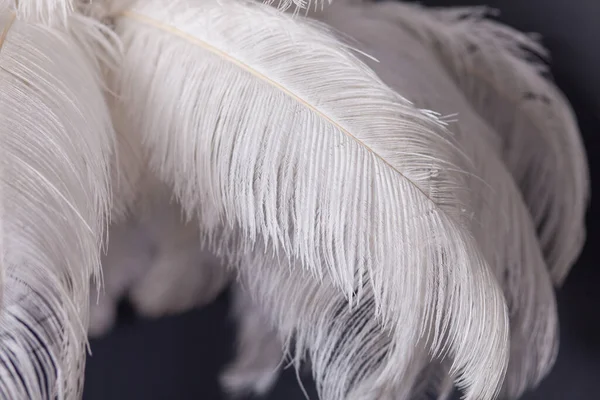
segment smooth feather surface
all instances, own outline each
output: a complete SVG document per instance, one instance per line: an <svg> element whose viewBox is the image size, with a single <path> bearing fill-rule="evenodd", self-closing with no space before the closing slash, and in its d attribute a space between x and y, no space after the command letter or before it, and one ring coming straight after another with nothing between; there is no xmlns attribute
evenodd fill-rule
<svg viewBox="0 0 600 400"><path fill-rule="evenodd" d="M0 320L0 397L6 399L75 399L81 396L88 318L90 278L100 279L100 255L111 199L109 163L114 144L114 135L101 88L97 60L91 59L80 44L87 43L88 48L107 45L104 29L98 23L82 18L72 18L68 32L21 21L11 12L3 11L0 15L1 36L0 63L0 167L2 266L4 292Z"/></svg>
<svg viewBox="0 0 600 400"><path fill-rule="evenodd" d="M545 55L544 48L530 37L484 17L486 8L455 8L432 11L412 4L384 4L386 19L402 24L425 43L435 48L439 61L443 63L474 108L490 125L498 135L502 157L523 193L528 208L537 226L540 242L554 281L561 284L580 252L585 238L584 218L589 194L589 181L586 157L575 118L567 101L554 84L542 76L546 67L535 59Z"/></svg>
<svg viewBox="0 0 600 400"><path fill-rule="evenodd" d="M259 4L236 1L178 1L143 1L116 19L116 30L124 42L125 55L115 89L127 111L131 131L140 133L152 156L150 162L164 181L174 186L186 212L197 213L204 227L238 226L247 245L263 238L288 257L294 257L311 276L325 281L354 307L372 295L375 317L382 321L397 342L405 344L406 360L425 336L433 354L447 353L454 360L453 371L470 399L494 398L505 371L508 325L503 297L470 231L469 211L460 201L466 174L457 167L465 159L450 134L432 113L420 110L386 86L344 46L318 25L299 21Z"/></svg>

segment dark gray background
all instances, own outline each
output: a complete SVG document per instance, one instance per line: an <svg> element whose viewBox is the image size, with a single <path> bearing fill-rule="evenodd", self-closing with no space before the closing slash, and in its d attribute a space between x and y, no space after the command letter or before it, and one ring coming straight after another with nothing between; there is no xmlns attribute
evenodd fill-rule
<svg viewBox="0 0 600 400"><path fill-rule="evenodd" d="M138 320L126 306L122 307L120 324L112 334L104 339L92 341L93 356L89 357L86 376L85 400L157 400L161 399L196 400L216 400L225 398L219 392L216 377L232 354L233 330L227 319L228 299L226 293L212 306L176 317L153 321ZM502 11L500 19L522 30L542 33L546 45L553 54L552 72L558 84L567 95L575 109L582 129L591 167L593 188L600 177L599 164L594 156L598 151L600 118L600 0L509 0L451 1L422 1L428 5L473 5L485 3ZM525 400L590 400L599 398L597 385L600 381L600 268L596 265L600 258L598 235L598 208L594 201L588 216L588 241L580 260L558 294L561 323L561 348L555 369L536 391L527 395ZM304 400L292 371L287 371L268 400ZM307 383L311 399L318 399Z"/></svg>

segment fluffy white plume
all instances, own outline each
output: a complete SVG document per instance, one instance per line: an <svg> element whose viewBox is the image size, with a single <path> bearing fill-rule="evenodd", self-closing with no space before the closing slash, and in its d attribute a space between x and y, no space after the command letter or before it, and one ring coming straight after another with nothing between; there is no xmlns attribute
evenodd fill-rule
<svg viewBox="0 0 600 400"><path fill-rule="evenodd" d="M462 146L475 163L477 173L470 184L476 194L474 208L474 230L503 287L511 308L512 320L512 361L502 397L516 398L527 388L536 385L552 366L556 355L558 334L554 294L544 266L530 218L518 191L496 153L500 136L476 112L431 52L397 22L386 19L382 11L395 7L395 4L352 7L337 4L323 13L312 14L357 41L356 47L377 59L366 59L385 82L421 107L434 109L445 114L457 114L458 123L451 126ZM452 388L451 381L440 379L449 368L433 363L418 379L417 385L411 394L412 398L427 398L429 392L441 397L448 397ZM411 386L411 382L405 381L399 387L399 391ZM410 394L405 392L396 394L396 399L404 398ZM421 365L429 365L426 357Z"/></svg>
<svg viewBox="0 0 600 400"><path fill-rule="evenodd" d="M16 18L13 12L0 13L0 152L0 212L1 266L4 289L0 322L0 397L4 399L75 399L81 396L88 321L90 277L100 277L100 251L110 205L110 161L114 145L114 135L99 79L99 61L88 57L90 48L107 49L111 47L104 28L92 21L74 17L69 24L69 32L28 23Z"/></svg>
<svg viewBox="0 0 600 400"><path fill-rule="evenodd" d="M513 398L520 396L526 388L536 385L549 370L555 359L558 341L558 325L554 291L541 253L533 223L518 188L501 160L499 152L493 145L497 135L486 121L479 116L427 44L423 44L399 23L395 23L385 17L385 13L394 8L396 4L350 6L342 4L329 9L318 18L356 40L358 48L376 59L365 59L386 83L420 107L433 109L446 115L456 115L456 121L449 125L457 141L473 163L468 183L471 190L463 201L473 213L473 229L476 238L504 291L511 317L511 359L503 396Z"/></svg>
<svg viewBox="0 0 600 400"><path fill-rule="evenodd" d="M576 121L567 101L555 86L541 75L545 67L534 56L545 55L545 50L530 37L505 26L484 18L485 8L460 8L432 11L415 5L388 3L383 5L381 13L386 19L400 24L409 29L425 43L435 49L439 61L444 65L473 107L498 134L502 157L520 188L538 229L539 239L554 281L561 284L582 249L585 233L584 217L588 199L589 181L586 158Z"/></svg>
<svg viewBox="0 0 600 400"><path fill-rule="evenodd" d="M405 361L424 337L433 354L447 353L454 360L453 371L469 399L493 399L502 381L506 364L508 323L503 297L472 235L469 206L461 203L468 175L457 166L467 163L452 136L432 113L420 110L386 86L341 43L317 24L302 22L263 5L241 1L181 0L173 1L141 1L115 20L116 30L124 42L125 56L115 88L122 102L131 131L140 133L151 157L150 162L163 180L174 186L186 212L197 212L200 221L207 229L220 227L222 221L239 227L247 245L262 237L288 257L295 257L308 274L329 283L329 287L353 306L373 298L373 317L383 322L397 343L402 343ZM396 365L395 374L401 375L410 365ZM315 313L327 305L312 303Z"/></svg>

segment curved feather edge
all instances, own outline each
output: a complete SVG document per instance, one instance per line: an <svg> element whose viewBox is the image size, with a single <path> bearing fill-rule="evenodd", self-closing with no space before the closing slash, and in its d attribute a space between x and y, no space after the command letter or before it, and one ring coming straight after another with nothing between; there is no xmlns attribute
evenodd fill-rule
<svg viewBox="0 0 600 400"><path fill-rule="evenodd" d="M518 188L492 145L486 140L496 133L480 118L430 49L399 24L388 21L383 13L391 7L335 5L318 17L342 33L353 38L358 49L372 57L364 59L390 87L407 97L419 107L434 109L447 115L455 114L457 120L449 125L461 147L474 165L468 184L471 190L463 201L473 213L473 230L480 246L503 289L511 317L511 358L502 396L512 398L519 397L525 389L536 386L554 364L558 346L558 319L554 292L538 242L534 225Z"/></svg>
<svg viewBox="0 0 600 400"><path fill-rule="evenodd" d="M100 280L100 252L111 204L110 177L110 159L114 144L114 134L102 90L98 60L89 58L89 54L81 45L87 42L88 49L97 45L109 48L103 27L91 20L73 16L67 29L56 29L15 19L15 13L5 11L0 14L0 25L3 32L0 53L0 156L2 271L5 277L0 329L0 397L7 399L75 399L81 397L88 321L90 277Z"/></svg>
<svg viewBox="0 0 600 400"><path fill-rule="evenodd" d="M413 399L415 381L426 383L429 390L432 382L422 375L416 376L423 368L415 368L415 361L428 359L424 345L416 349L422 353L409 359L401 344L395 344L388 331L382 328L381 322L376 316L373 298L364 299L356 309L349 308L345 297L328 282L317 282L298 265L291 268L287 261L258 246L241 261L240 282L234 286L234 315L238 322L238 337L236 355L232 363L222 374L220 380L226 391L236 395L250 393L263 396L272 386L284 362L284 354L277 334L281 335L286 346L285 353L293 355L292 362L298 370L312 358L312 372L322 398L362 399L367 398L394 400ZM454 388L446 370L431 369L431 375L438 374L441 383L449 382L449 389ZM281 329L274 332L271 323ZM407 363L411 368L402 369ZM312 304L306 303L306 295ZM440 393L430 390L426 393Z"/></svg>
<svg viewBox="0 0 600 400"><path fill-rule="evenodd" d="M328 278L353 306L370 290L374 298L376 312L400 342L417 344L423 336L429 338L433 354L448 353L453 358L459 386L466 389L467 399L493 399L505 373L508 323L503 297L468 229L456 192L465 189L462 172L454 165L464 158L439 120L430 113L418 109L388 88L346 48L325 31L321 25L302 22L263 5L237 1L178 1L145 1L116 19L116 30L124 42L125 56L119 76L113 82L127 110L131 131L140 132L152 155L151 164L168 184L173 184L186 212L197 212L204 228L218 227L221 221L240 226L247 245L262 237L290 257L295 257L314 277ZM360 284L368 276L370 285Z"/></svg>
<svg viewBox="0 0 600 400"><path fill-rule="evenodd" d="M486 18L487 9L462 7L432 10L413 5L390 3L377 4L388 19L401 23L426 43L435 48L439 57L473 106L498 132L504 159L520 188L538 229L539 239L555 283L561 285L582 248L585 236L585 213L589 196L589 179L586 157L575 118L568 102L555 86L541 75L546 67L537 60L546 54L545 49L531 37Z"/></svg>

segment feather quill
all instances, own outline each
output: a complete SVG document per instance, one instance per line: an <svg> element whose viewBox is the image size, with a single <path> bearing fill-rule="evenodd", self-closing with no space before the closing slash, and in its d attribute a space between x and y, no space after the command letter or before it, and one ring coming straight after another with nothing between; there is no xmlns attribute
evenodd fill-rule
<svg viewBox="0 0 600 400"><path fill-rule="evenodd" d="M107 223L111 197L109 163L114 144L114 135L101 87L97 60L92 59L80 44L110 48L105 30L100 24L80 17L71 18L68 29L55 29L22 21L12 12L4 10L0 13L1 46L0 55L0 182L2 265L4 291L0 318L0 399L75 399L81 396L88 320L90 277L100 278L100 250Z"/></svg>
<svg viewBox="0 0 600 400"><path fill-rule="evenodd" d="M586 157L575 118L567 101L555 86L541 74L546 68L530 54L545 55L545 49L529 36L485 18L486 9L461 7L431 11L416 5L384 3L382 12L388 20L400 23L425 43L434 48L438 57L477 112L486 120L498 135L498 140L503 159L522 191L530 212L537 226L539 239L554 281L561 284L580 252L584 242L585 232L584 218L589 194L589 180Z"/></svg>
<svg viewBox="0 0 600 400"><path fill-rule="evenodd" d="M464 173L455 166L465 158L441 123L429 112L419 110L386 86L343 45L318 24L301 21L251 1L143 1L115 19L116 30L124 42L125 56L114 85L128 117L131 132L140 132L151 156L150 163L164 181L173 186L186 212L197 212L203 227L238 226L247 245L262 237L289 257L295 257L306 271L318 279L327 279L354 307L365 296L373 296L375 317L381 320L408 353L427 334L432 353L448 352L454 361L453 369L469 399L493 398L502 380L506 366L507 326L504 299L469 230L468 214L456 193L465 190Z"/></svg>

